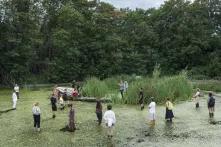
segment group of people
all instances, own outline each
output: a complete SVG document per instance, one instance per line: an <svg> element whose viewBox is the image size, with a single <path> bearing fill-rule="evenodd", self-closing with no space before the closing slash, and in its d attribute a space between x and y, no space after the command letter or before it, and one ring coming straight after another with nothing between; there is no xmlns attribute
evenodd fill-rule
<svg viewBox="0 0 221 147"><path fill-rule="evenodd" d="M75 112L73 106L73 104L69 104L68 107L70 107L69 114L69 120L67 126L66 126L62 129L60 130L63 131L67 131L74 132L76 130L75 123ZM34 103L32 110L34 121L34 130L40 131L40 125L41 113L40 109L39 104L37 101L36 103ZM50 99L52 111L52 117L54 120L56 116L55 112L57 111L57 98L54 93L53 93ZM61 102L60 105L62 104L61 110L64 110L64 106L63 104L65 103ZM64 98L60 97L59 101L64 100L62 99Z"/></svg>
<svg viewBox="0 0 221 147"><path fill-rule="evenodd" d="M150 104L148 105L149 113L150 126L153 127L155 126L156 116L156 102L155 102L153 97L152 96ZM173 109L173 105L169 98L167 98L165 105L166 109L165 118L168 122L172 122L173 117L174 119Z"/></svg>
<svg viewBox="0 0 221 147"><path fill-rule="evenodd" d="M107 105L107 111L104 113L103 118L107 127L107 131L108 129L107 133L108 137L113 137L113 132L114 126L116 122L116 119L114 111L112 111L112 105ZM102 121L102 105L100 100L97 100L96 106L96 110L95 112L97 116L98 125L101 125Z"/></svg>
<svg viewBox="0 0 221 147"><path fill-rule="evenodd" d="M212 118L214 117L215 107L215 99L211 91L210 93L209 91L208 96L207 105L209 113L209 117ZM200 89L198 87L196 93L193 97L194 102L195 100L195 106L197 110L200 106L199 102L201 95Z"/></svg>
<svg viewBox="0 0 221 147"><path fill-rule="evenodd" d="M63 102L68 100L67 92L60 93L54 88L50 99L52 111L52 118L55 118L56 116L55 112L57 111L57 105L59 104L61 110L65 110L64 109L66 105L70 108L68 116L69 117L68 122L68 123L65 127L60 130L63 131L68 131L73 132L76 130L75 119L75 111L72 103L69 103ZM108 105L107 107L107 111L106 111L103 116L103 108L100 100L98 100L97 99L95 112L97 117L98 125L101 125L102 121L103 118L108 129L107 130L108 137L113 137L113 132L116 121L116 119L114 111L112 111L112 105ZM36 131L40 131L41 113L41 112L38 101L33 106L32 110L34 122L34 128ZM149 99L151 101L148 106L150 125L150 126L154 127L155 126L156 116L156 103L153 97ZM166 98L165 108L166 108L165 118L168 122L172 122L173 117L174 119L173 108L173 104L170 100L169 98ZM215 105L215 99L211 91L210 93L209 91L207 105L209 113L209 117L212 118L214 117ZM19 98L19 87L16 83L13 90L12 98L13 104L13 108L15 111L17 101ZM144 109L145 101L143 88L140 88L138 95L139 101L140 106L142 111ZM195 106L197 110L200 106L199 101L201 95L200 90L198 87L196 93L193 97L194 102L195 100ZM127 92L128 88L128 84L127 81L123 82L122 80L119 84L122 97L123 97L123 93Z"/></svg>
<svg viewBox="0 0 221 147"><path fill-rule="evenodd" d="M112 137L113 136L113 132L114 124L116 123L116 119L115 114L112 110L112 106L110 105L107 106L107 111L106 111L103 116L103 108L100 100L97 100L95 113L96 113L98 124L99 125L101 125L102 121L102 117L105 121L105 123L108 129L108 137ZM59 130L63 131L68 131L73 132L77 129L75 123L75 111L72 103L68 103L69 108L70 106L69 115L69 121L67 125L63 128ZM57 111L57 103L58 95L60 95L61 96L59 100L59 101L65 97L67 97L67 94L65 90L64 93L63 93L56 95L57 91L56 93L55 87L54 89L51 98L50 97L52 112L52 118L55 118L56 116L55 112ZM34 127L40 127L40 124L38 123L40 118L40 113L35 114L33 110L34 118ZM65 109L64 108L64 105L62 108L61 110ZM34 105L33 109L37 106L35 105ZM40 130L40 128L37 128L37 130ZM62 102L59 102L59 106L61 103ZM35 116L38 115L38 117ZM67 99L69 98L64 98ZM40 108L39 109L40 111Z"/></svg>
<svg viewBox="0 0 221 147"><path fill-rule="evenodd" d="M151 101L149 105L148 104L149 114L150 125L153 126L155 125L156 115L156 104L153 97L152 99L151 97ZM209 113L209 117L211 120L214 116L215 106L215 99L211 91L210 93L209 91L208 96L207 105ZM165 104L166 109L165 118L168 122L172 122L173 117L174 119L173 108L173 104L168 97ZM197 92L196 93L193 97L194 102L195 100L195 106L197 110L200 107L199 102L199 98L201 95L200 90L201 89L197 88ZM141 109L142 111L144 107L143 103L144 103L143 89L141 87L139 94L139 98L140 98L139 102L141 105Z"/></svg>
<svg viewBox="0 0 221 147"><path fill-rule="evenodd" d="M104 119L108 132L107 130L108 137L113 137L113 132L114 126L116 122L116 119L114 111L112 111L112 105L108 105L107 107L107 111L103 114L102 105L100 100L97 100L95 113L96 113L98 124L99 125L101 125L102 121L102 119ZM63 128L59 130L64 131L74 132L77 128L76 129L75 118L75 110L72 103L67 106L70 107L69 113L68 115L69 119L68 120L68 124ZM40 131L40 119L41 113L40 109L39 104L40 103L36 102L33 107L32 109L34 121L34 130L39 131ZM57 111L57 107L56 98L52 93L51 101L52 111L53 113L52 118L55 118L55 111Z"/></svg>

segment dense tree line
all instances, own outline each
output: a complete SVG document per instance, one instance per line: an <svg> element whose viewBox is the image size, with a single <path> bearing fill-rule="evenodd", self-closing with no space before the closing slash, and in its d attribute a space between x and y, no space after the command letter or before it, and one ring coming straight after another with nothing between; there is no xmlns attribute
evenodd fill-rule
<svg viewBox="0 0 221 147"><path fill-rule="evenodd" d="M103 78L118 74L130 74L145 75L151 73L156 64L160 65L163 74L173 74L185 69L194 75L204 75L213 78L221 75L221 0L196 0L192 2L185 0L170 0L157 9L152 8L147 10L137 9L133 11L129 9L116 9L111 5L107 3L83 0L1 0L0 6L0 84L9 85L16 81L21 83L38 81L45 82L69 82L75 79L81 80L89 76L95 76Z"/></svg>

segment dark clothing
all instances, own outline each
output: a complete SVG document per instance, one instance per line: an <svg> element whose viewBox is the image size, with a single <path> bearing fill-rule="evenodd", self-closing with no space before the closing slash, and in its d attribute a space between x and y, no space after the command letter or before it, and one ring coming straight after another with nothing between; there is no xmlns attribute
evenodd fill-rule
<svg viewBox="0 0 221 147"><path fill-rule="evenodd" d="M17 98L18 100L19 98L19 92L16 92Z"/></svg>
<svg viewBox="0 0 221 147"><path fill-rule="evenodd" d="M75 121L75 112L73 108L71 108L71 110L69 112L69 122L68 126L69 130L67 131L75 131L76 130Z"/></svg>
<svg viewBox="0 0 221 147"><path fill-rule="evenodd" d="M33 115L34 121L34 127L40 128L40 115Z"/></svg>
<svg viewBox="0 0 221 147"><path fill-rule="evenodd" d="M169 108L166 108L166 112L165 119L172 119L174 116L173 111L168 109Z"/></svg>
<svg viewBox="0 0 221 147"><path fill-rule="evenodd" d="M52 111L57 111L57 106L56 105L52 105Z"/></svg>
<svg viewBox="0 0 221 147"><path fill-rule="evenodd" d="M199 103L196 103L196 108L199 108Z"/></svg>
<svg viewBox="0 0 221 147"><path fill-rule="evenodd" d="M57 100L53 95L51 98L52 111L57 111L57 107L56 102L57 104Z"/></svg>
<svg viewBox="0 0 221 147"><path fill-rule="evenodd" d="M209 96L208 103L208 108L213 108L215 105L215 100L213 96L211 96L210 98Z"/></svg>
<svg viewBox="0 0 221 147"><path fill-rule="evenodd" d="M139 103L141 107L141 110L145 109L144 108L144 95L143 90L140 90L139 95Z"/></svg>
<svg viewBox="0 0 221 147"><path fill-rule="evenodd" d="M142 89L139 93L139 104L143 104L144 102L144 95Z"/></svg>
<svg viewBox="0 0 221 147"><path fill-rule="evenodd" d="M68 100L67 94L65 92L63 95L63 100L66 101Z"/></svg>
<svg viewBox="0 0 221 147"><path fill-rule="evenodd" d="M102 111L100 112L96 112L97 117L99 125L100 123L101 125L102 119Z"/></svg>
<svg viewBox="0 0 221 147"><path fill-rule="evenodd" d="M122 99L123 97L124 93L123 95L124 90L120 90L121 95Z"/></svg>
<svg viewBox="0 0 221 147"><path fill-rule="evenodd" d="M102 121L102 106L100 101L98 101L96 105L96 113L99 124L100 125Z"/></svg>

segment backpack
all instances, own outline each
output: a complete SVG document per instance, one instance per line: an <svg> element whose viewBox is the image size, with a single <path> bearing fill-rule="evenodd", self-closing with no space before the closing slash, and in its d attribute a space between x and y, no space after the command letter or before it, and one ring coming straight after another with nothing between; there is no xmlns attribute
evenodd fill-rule
<svg viewBox="0 0 221 147"><path fill-rule="evenodd" d="M214 106L215 104L215 99L212 97L210 97L209 102L209 106Z"/></svg>

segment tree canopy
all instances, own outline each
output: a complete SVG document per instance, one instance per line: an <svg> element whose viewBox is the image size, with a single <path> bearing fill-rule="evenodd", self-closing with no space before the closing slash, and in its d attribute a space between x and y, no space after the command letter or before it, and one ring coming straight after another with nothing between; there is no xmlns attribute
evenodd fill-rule
<svg viewBox="0 0 221 147"><path fill-rule="evenodd" d="M19 83L32 82L36 80L43 82L69 82L75 79L82 80L89 76L96 76L100 78L106 78L114 75L125 74L129 74L145 75L153 72L155 64L160 65L163 74L175 74L181 70L185 69L194 75L204 75L211 78L217 77L221 75L221 0L196 0L193 2L186 0L171 0L167 1L159 8L152 8L147 10L137 9L133 11L129 9L117 9L113 6L103 2L97 3L96 1L78 0L1 0L0 6L0 84L9 85L15 82Z"/></svg>

